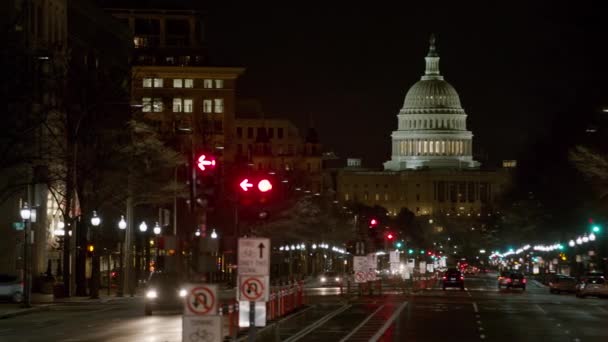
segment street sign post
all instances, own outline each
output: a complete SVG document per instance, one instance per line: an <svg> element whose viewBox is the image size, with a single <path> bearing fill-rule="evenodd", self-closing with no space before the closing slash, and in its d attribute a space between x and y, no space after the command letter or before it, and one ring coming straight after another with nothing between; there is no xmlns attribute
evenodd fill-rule
<svg viewBox="0 0 608 342"><path fill-rule="evenodd" d="M236 290L240 308L239 319L239 325L243 327L241 320L249 316L249 340L254 342L256 335L256 326L265 326L266 322L266 308L265 301L268 300L270 264L270 249L271 251L270 239L266 238L238 238L238 264L239 286ZM261 188L260 191L268 191Z"/></svg>
<svg viewBox="0 0 608 342"><path fill-rule="evenodd" d="M354 256L353 259L353 270L355 275L354 279L356 284L357 283L365 283L367 280L367 274L368 270L367 261L368 261L367 256Z"/></svg>
<svg viewBox="0 0 608 342"><path fill-rule="evenodd" d="M372 281L376 280L377 259L377 255L374 253L369 253L367 256L367 269L368 267L367 275L367 279L368 281Z"/></svg>
<svg viewBox="0 0 608 342"><path fill-rule="evenodd" d="M184 299L184 308L182 320L182 341L186 342L195 341L203 341L216 342L223 341L222 326L221 316L218 315L218 300L217 285L205 284L191 284L186 289L187 293Z"/></svg>

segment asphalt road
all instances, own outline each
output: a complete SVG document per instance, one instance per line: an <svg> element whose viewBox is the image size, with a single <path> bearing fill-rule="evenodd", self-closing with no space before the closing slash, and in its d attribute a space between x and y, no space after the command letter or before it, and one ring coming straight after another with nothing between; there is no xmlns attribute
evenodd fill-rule
<svg viewBox="0 0 608 342"><path fill-rule="evenodd" d="M482 277L467 277L465 292L457 289L444 291L436 286L413 295L388 294L371 297L354 297L347 301L335 295L339 290L332 288L307 288L311 307L280 323L274 335L276 340L289 341L367 341L375 339L381 341L608 341L608 300L595 298L580 299L570 295L550 295L547 289L529 284L527 291L513 290L498 290L494 276L487 275ZM0 320L0 341L140 341L144 342L181 341L181 314L176 312L166 312L147 317L143 315L143 303L141 298L129 298L124 300L98 304L56 305L46 311Z"/></svg>

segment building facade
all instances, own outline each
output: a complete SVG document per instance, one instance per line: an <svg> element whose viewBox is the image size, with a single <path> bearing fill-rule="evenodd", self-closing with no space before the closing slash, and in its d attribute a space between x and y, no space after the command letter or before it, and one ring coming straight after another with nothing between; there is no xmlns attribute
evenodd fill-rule
<svg viewBox="0 0 608 342"><path fill-rule="evenodd" d="M418 215L447 215L477 217L490 213L496 209L497 200L508 187L510 182L509 168L489 169L482 169L480 163L473 159L472 133L466 129L466 115L457 92L439 73L439 58L435 45L435 39L431 36L429 52L426 57L426 70L420 81L415 84L407 91L403 107L397 115L398 129L392 133L392 158L384 164L384 171L372 171L350 166L337 171L336 178L336 188L338 200L345 202L358 202L371 206L377 205L386 208L390 214L395 215L404 207Z"/></svg>

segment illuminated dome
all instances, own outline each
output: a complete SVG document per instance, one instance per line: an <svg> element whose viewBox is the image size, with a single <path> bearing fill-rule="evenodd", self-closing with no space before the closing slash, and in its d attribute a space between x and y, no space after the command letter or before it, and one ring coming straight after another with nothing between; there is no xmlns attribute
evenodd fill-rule
<svg viewBox="0 0 608 342"><path fill-rule="evenodd" d="M392 159L384 164L385 169L395 171L427 167L432 168L477 168L480 164L472 159L472 133L466 129L466 120L467 116L461 105L460 98L454 87L447 82L439 72L439 57L436 51L434 36L431 36L429 50L425 58L426 64L425 75L407 91L403 106L398 115L398 130L392 133Z"/></svg>

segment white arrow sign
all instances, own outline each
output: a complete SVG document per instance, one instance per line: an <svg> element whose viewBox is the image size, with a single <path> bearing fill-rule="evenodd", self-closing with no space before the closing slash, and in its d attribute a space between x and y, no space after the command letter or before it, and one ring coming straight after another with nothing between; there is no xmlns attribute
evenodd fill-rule
<svg viewBox="0 0 608 342"><path fill-rule="evenodd" d="M253 187L253 185L251 182L250 184L248 179L244 179L240 184L240 186L243 190L244 191L248 191L249 188Z"/></svg>
<svg viewBox="0 0 608 342"><path fill-rule="evenodd" d="M214 166L216 165L216 161L214 159L208 160L206 160L206 156L205 155L201 155L198 160L198 166L200 170L204 171L206 170L206 166Z"/></svg>

